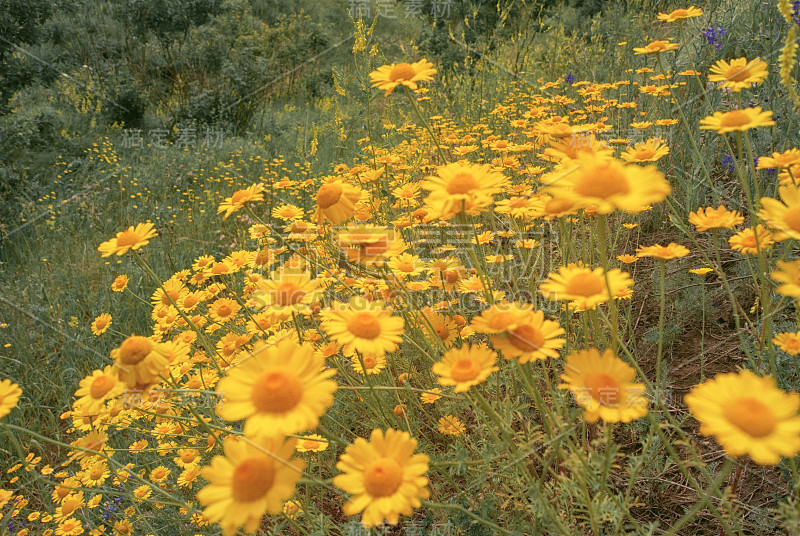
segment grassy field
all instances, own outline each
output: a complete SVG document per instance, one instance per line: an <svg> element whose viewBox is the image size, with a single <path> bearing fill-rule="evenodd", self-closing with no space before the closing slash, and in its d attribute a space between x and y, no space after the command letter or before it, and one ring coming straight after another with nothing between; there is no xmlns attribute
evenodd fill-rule
<svg viewBox="0 0 800 536"><path fill-rule="evenodd" d="M705 2L695 8L672 2L630 0L609 5L574 2L425 3L418 14L413 2L370 3L370 20L351 21L346 3L168 2L184 11L128 13L123 3L69 5L41 16L33 39L22 24L0 50L3 85L0 274L0 535L182 534L800 534L800 388L797 241L800 237L797 69L794 61L799 9L787 2ZM38 61L65 75L33 71ZM14 86L32 72L36 83Z"/></svg>

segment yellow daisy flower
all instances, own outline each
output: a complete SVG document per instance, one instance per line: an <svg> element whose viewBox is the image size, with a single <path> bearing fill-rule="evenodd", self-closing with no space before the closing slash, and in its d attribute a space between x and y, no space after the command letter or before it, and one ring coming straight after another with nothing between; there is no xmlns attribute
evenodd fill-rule
<svg viewBox="0 0 800 536"><path fill-rule="evenodd" d="M106 332L110 326L112 322L112 317L109 313L104 313L95 318L91 325L91 331L94 335L99 336Z"/></svg>
<svg viewBox="0 0 800 536"><path fill-rule="evenodd" d="M333 402L333 394L337 388L336 382L330 379L337 372L332 369L324 369L324 358L316 356L312 345L298 343L290 339L285 339L275 345L257 344L249 359L244 360L230 370L229 374L218 383L217 391L223 397L216 409L217 414L225 420L234 421L246 418L244 429L245 434L288 435L317 427L319 418Z"/></svg>
<svg viewBox="0 0 800 536"><path fill-rule="evenodd" d="M760 201L762 208L758 213L758 217L765 221L771 227L781 232L779 236L775 236L776 240L781 240L784 238L791 238L796 240L800 240L800 186L789 186L787 185L778 187L778 191L781 201L772 198L762 197Z"/></svg>
<svg viewBox="0 0 800 536"><path fill-rule="evenodd" d="M224 213L223 219L227 219L230 215L244 207L246 203L250 202L263 201L263 193L266 187L262 184L255 184L241 190L234 192L232 196L226 199L218 208L218 213Z"/></svg>
<svg viewBox="0 0 800 536"><path fill-rule="evenodd" d="M740 372L724 373L693 388L684 398L690 412L700 421L700 433L706 436L713 436L729 456L738 457L748 454L755 463L762 465L778 464L782 456L793 457L800 451L800 395L794 392L786 393L778 388L774 379L770 377L760 377L750 371L744 370Z"/></svg>
<svg viewBox="0 0 800 536"><path fill-rule="evenodd" d="M656 19L667 22L674 22L683 20L690 18L701 16L703 13L701 9L691 5L689 8L682 8L673 10L670 14L659 13Z"/></svg>
<svg viewBox="0 0 800 536"><path fill-rule="evenodd" d="M154 228L154 224L147 222L132 226L127 230L119 233L111 240L101 243L98 249L102 257L107 257L115 254L119 256L124 254L130 250L136 250L148 244L150 239L154 237L158 234Z"/></svg>
<svg viewBox="0 0 800 536"><path fill-rule="evenodd" d="M168 350L164 345L155 342L145 337L132 335L125 340L120 347L111 351L111 356L115 361L115 366L121 381L125 383L129 388L144 389L159 381L162 375L168 374L169 361L167 356Z"/></svg>
<svg viewBox="0 0 800 536"><path fill-rule="evenodd" d="M479 384L486 380L491 373L500 369L495 365L497 358L497 353L484 346L477 345L472 347L468 346L452 349L446 352L440 361L433 364L432 371L439 376L438 383L444 386L455 386L454 393L466 392L471 386Z"/></svg>
<svg viewBox="0 0 800 536"><path fill-rule="evenodd" d="M316 196L317 206L315 217L316 223L322 223L325 219L330 220L332 224L337 225L352 217L355 211L355 205L361 197L361 189L346 182L337 180L333 180L322 185L319 189Z"/></svg>
<svg viewBox="0 0 800 536"><path fill-rule="evenodd" d="M688 222L695 226L698 232L702 232L711 229L729 229L744 222L744 217L737 211L728 211L725 206L720 205L717 209L710 207L698 209L696 212L690 212Z"/></svg>
<svg viewBox="0 0 800 536"><path fill-rule="evenodd" d="M1 418L8 414L17 404L23 390L16 384L7 379L0 381L0 418Z"/></svg>
<svg viewBox="0 0 800 536"><path fill-rule="evenodd" d="M658 244L650 246L641 246L637 248L636 253L638 257L652 257L664 260L668 260L683 257L689 254L689 250L684 246L672 242L666 246L662 246Z"/></svg>
<svg viewBox="0 0 800 536"><path fill-rule="evenodd" d="M490 337L491 343L497 350L501 351L506 360L515 359L524 364L534 360L558 357L558 350L564 346L565 339L558 337L566 332L557 321L545 319L543 311L530 311L521 318L517 319L515 327L497 335Z"/></svg>
<svg viewBox="0 0 800 536"><path fill-rule="evenodd" d="M329 444L328 440L322 436L317 434L308 434L298 439L297 448L297 452L321 452L326 450Z"/></svg>
<svg viewBox="0 0 800 536"><path fill-rule="evenodd" d="M428 211L427 219L450 219L457 214L464 212L468 214L477 214L490 205L493 201L493 197L501 192L503 187L508 186L508 179L501 173L492 170L491 166L487 164L481 165L477 164L451 163L439 167L436 176L430 176L422 183L422 187L431 192L425 200L425 207Z"/></svg>
<svg viewBox="0 0 800 536"><path fill-rule="evenodd" d="M759 58L757 58L748 62L746 58L742 57L730 61L720 60L710 69L709 81L714 82L722 82L720 87L730 89L736 93L755 84L761 83L768 76L767 64Z"/></svg>
<svg viewBox="0 0 800 536"><path fill-rule="evenodd" d="M601 267L593 269L572 263L565 266L560 267L558 273L550 273L547 278L539 287L539 291L546 299L562 301L578 301L584 308L591 308L610 299L606 278L611 288L611 295L615 296L619 294L626 288L631 286L633 282L629 274L618 269L612 269L606 275Z"/></svg>
<svg viewBox="0 0 800 536"><path fill-rule="evenodd" d="M634 144L634 147L629 147L625 152L620 155L622 159L627 162L653 162L657 161L669 153L669 147L661 142L661 138L652 138L643 142Z"/></svg>
<svg viewBox="0 0 800 536"><path fill-rule="evenodd" d="M351 362L351 366L355 372L364 375L378 374L387 366L387 361L385 356L361 355L360 357L357 355L352 357Z"/></svg>
<svg viewBox="0 0 800 536"><path fill-rule="evenodd" d="M421 499L429 498L428 480L424 475L429 469L429 457L424 454L413 454L418 442L406 432L390 429L385 431L374 429L369 440L358 437L347 447L336 466L343 473L333 478L334 485L353 496L343 507L344 515L355 515L363 511L362 526L366 528L377 526L385 522L396 526L400 515L411 516L414 508L421 506Z"/></svg>
<svg viewBox="0 0 800 536"><path fill-rule="evenodd" d="M567 356L564 371L560 378L564 381L558 388L570 390L575 397L577 403L586 409L585 419L592 424L601 418L606 422L627 422L647 415L648 411L644 385L639 383L632 383L636 374L634 369L616 356L612 350L605 350L602 355L595 348L575 352Z"/></svg>
<svg viewBox="0 0 800 536"><path fill-rule="evenodd" d="M368 303L361 300L353 299L349 305L335 304L332 310L322 313L323 320L321 327L327 334L339 344L343 345L343 353L348 356L352 355L357 351L365 355L381 356L396 350L402 339L405 324L403 318L396 316L392 316L392 309L384 309L379 302L372 302Z"/></svg>
<svg viewBox="0 0 800 536"><path fill-rule="evenodd" d="M778 270L773 271L770 275L772 279L781 283L775 290L777 293L791 297L800 298L800 260L788 261L779 261L777 263Z"/></svg>
<svg viewBox="0 0 800 536"><path fill-rule="evenodd" d="M649 205L663 201L672 189L662 173L654 166L642 167L634 164L626 165L617 160L609 158L598 158L583 154L574 163L578 167L573 171L551 179L547 192L557 198L568 200L580 208L595 206L594 213L607 214L617 209L631 213L640 213Z"/></svg>
<svg viewBox="0 0 800 536"><path fill-rule="evenodd" d="M758 127L775 125L771 110L763 111L760 107L733 110L728 112L716 112L712 115L700 120L700 130L714 130L719 134L723 134L728 132L743 131Z"/></svg>
<svg viewBox="0 0 800 536"><path fill-rule="evenodd" d="M112 291L117 292L122 292L127 286L129 279L127 275L123 274L118 276L117 276L111 286Z"/></svg>
<svg viewBox="0 0 800 536"><path fill-rule="evenodd" d="M667 41L659 40L655 40L643 47L638 48L634 47L634 51L636 55L643 54L650 54L663 52L679 48L679 45L676 43L672 43Z"/></svg>
<svg viewBox="0 0 800 536"><path fill-rule="evenodd" d="M774 337L772 342L783 351L792 356L797 356L800 352L800 332L782 332Z"/></svg>
<svg viewBox="0 0 800 536"><path fill-rule="evenodd" d="M197 492L197 499L204 507L203 516L208 520L219 524L225 536L233 536L242 525L247 533L255 533L261 524L262 516L266 513L275 515L282 511L284 501L294 494L295 486L305 467L305 462L291 457L295 450L295 440L284 440L282 436L272 437L260 437L254 440L230 439L224 442L224 456L215 456L209 466L203 467L201 475L210 483Z"/></svg>
<svg viewBox="0 0 800 536"><path fill-rule="evenodd" d="M416 82L433 80L433 75L437 72L433 67L432 63L424 59L411 64L404 63L385 65L370 73L370 78L373 86L385 91L385 96L389 95L393 89L400 85L407 87L412 90L418 89Z"/></svg>
<svg viewBox="0 0 800 536"><path fill-rule="evenodd" d="M747 228L729 238L729 242L730 248L743 254L757 255L760 250L766 250L771 248L774 242L774 238L772 233L762 225L758 224L755 230L752 228Z"/></svg>

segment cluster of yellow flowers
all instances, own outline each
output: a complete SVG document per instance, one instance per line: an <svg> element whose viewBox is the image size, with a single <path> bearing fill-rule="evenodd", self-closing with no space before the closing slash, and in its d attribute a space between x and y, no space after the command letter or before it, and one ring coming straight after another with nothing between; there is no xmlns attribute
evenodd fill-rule
<svg viewBox="0 0 800 536"><path fill-rule="evenodd" d="M225 535L259 530L265 514L299 515L303 506L294 496L302 476L319 485L305 458L336 444L342 448L331 483L350 496L342 505L345 516L361 515L364 528L397 523L431 497L430 459L410 433L391 427L374 427L367 438L342 439L325 425L325 417L356 392L375 392L381 380L398 393L419 392L419 403L439 409L441 397L482 405L481 386L511 362L526 374L535 367L560 367L558 388L571 393L586 422L627 423L649 414L648 387L660 387L660 343L656 376L647 380L619 333L616 312L634 294L634 276L615 265L606 227L637 228L634 218L668 199L673 189L659 162L671 152L660 136L631 145L629 138L600 139L612 126L606 108L623 116L638 105L602 95L629 84L572 83L570 96L542 93L564 83L561 79L530 93L517 88L491 111L492 119L510 132L499 137L487 123L464 128L434 116L438 141L428 124L409 128L415 136L390 149L364 142L364 158L353 166L338 164L329 176L302 184L315 194L275 204L272 191L262 182L237 190L217 207L223 218L246 222L257 248L236 250L221 259L207 254L165 281L159 280L139 250L158 235L153 222L139 223L98 246L102 257L130 254L160 284L151 296L153 334L128 336L110 353L111 363L81 379L71 411L61 416L78 436L53 493L58 536L83 533L75 512L100 504L100 494L87 500L80 488L137 484L132 495L143 501L180 490L189 498L180 510L198 527L217 522ZM722 374L693 388L684 399L704 435L714 436L728 455L770 465L800 452L800 395L779 390L774 379L745 370ZM800 149L791 149L759 159L758 169L779 169L779 200L745 193L761 207L728 243L733 250L767 261L766 254L779 241L800 239ZM427 60L382 66L370 75L373 86L389 97L398 87L416 108L437 71ZM530 268L530 253L547 240L556 242L562 262L540 279L520 282L531 292L526 299L513 295L520 281L502 282L498 275L516 257ZM767 78L766 62L741 58L714 64L707 79L729 92L742 92ZM755 107L719 112L700 120L700 128L742 135L752 128L774 125L771 112ZM731 229L746 222L741 213L721 205L693 210L688 219L698 233ZM615 258L624 265L649 256L663 264L690 255L688 247L673 243L636 246L635 254L621 253ZM430 414L430 427L455 438L468 432L473 416L450 407ZM800 260L780 261L771 275L781 295L800 299ZM0 381L0 418L9 413L22 395L18 385ZM581 227L591 228L598 251L577 252L568 234ZM773 343L791 355L800 354L800 333L780 333ZM634 51L657 56L680 48L678 42L654 41ZM147 451L172 459L148 470L137 467L135 454ZM141 517L132 509L112 524L116 534L126 534ZM679 22L703 14L694 6L658 16L665 22ZM665 86L643 85L643 98L668 98L673 79ZM400 429L411 401L399 396L391 414ZM111 328L112 316L103 313L91 324L98 337ZM670 118L625 123L638 129L675 124ZM593 328L597 337L575 344L574 327ZM129 279L121 274L110 290L125 292ZM543 221L561 225L562 234L544 232ZM703 275L722 267L693 269ZM480 309L463 307L465 296Z"/></svg>

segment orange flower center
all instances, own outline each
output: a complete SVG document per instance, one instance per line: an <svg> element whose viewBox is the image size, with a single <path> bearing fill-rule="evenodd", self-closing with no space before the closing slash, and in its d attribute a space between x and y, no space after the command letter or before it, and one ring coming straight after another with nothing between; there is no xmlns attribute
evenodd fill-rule
<svg viewBox="0 0 800 536"><path fill-rule="evenodd" d="M776 419L773 411L760 401L752 398L740 398L726 407L723 413L725 418L742 431L753 437L759 438L764 437L772 433L776 426Z"/></svg>
<svg viewBox="0 0 800 536"><path fill-rule="evenodd" d="M322 186L319 190L317 196L317 203L321 209L326 209L336 204L342 196L344 189L342 185L338 183L330 183Z"/></svg>
<svg viewBox="0 0 800 536"><path fill-rule="evenodd" d="M535 351L541 349L544 345L546 339L542 331L531 325L526 325L520 326L509 333L509 342L517 349L527 352Z"/></svg>
<svg viewBox="0 0 800 536"><path fill-rule="evenodd" d="M794 206L789 208L784 215L783 219L790 229L797 232L800 232L800 206Z"/></svg>
<svg viewBox="0 0 800 536"><path fill-rule="evenodd" d="M381 332L381 328L376 318L370 313L363 312L361 313L356 313L347 323L347 327L350 332L358 338L373 339L379 336Z"/></svg>
<svg viewBox="0 0 800 536"><path fill-rule="evenodd" d="M93 468L91 472L90 473L90 478L93 480L98 480L102 476L104 472L103 468Z"/></svg>
<svg viewBox="0 0 800 536"><path fill-rule="evenodd" d="M228 317L232 312L230 305L226 304L222 304L217 307L216 311L218 316L221 317Z"/></svg>
<svg viewBox="0 0 800 536"><path fill-rule="evenodd" d="M102 375L92 382L90 389L90 396L94 399L98 400L103 398L116 384L116 380L112 377L106 375Z"/></svg>
<svg viewBox="0 0 800 536"><path fill-rule="evenodd" d="M748 124L751 122L750 117L747 113L741 110L733 110L733 111L725 113L720 122L720 126L725 127L740 127Z"/></svg>
<svg viewBox="0 0 800 536"><path fill-rule="evenodd" d="M372 369L376 367L378 363L376 357L372 356L364 356L363 358L363 362L364 368L368 370Z"/></svg>
<svg viewBox="0 0 800 536"><path fill-rule="evenodd" d="M627 179L621 171L609 165L601 165L590 170L586 170L578 181L575 187L575 192L582 196L606 199L615 195L624 194L629 193L630 189Z"/></svg>
<svg viewBox="0 0 800 536"><path fill-rule="evenodd" d="M262 498L272 488L275 478L275 464L272 459L264 456L259 456L246 459L237 466L233 473L231 482L233 498L238 502L252 502Z"/></svg>
<svg viewBox="0 0 800 536"><path fill-rule="evenodd" d="M620 388L616 380L610 375L603 373L594 373L589 375L585 380L585 386L589 391L594 400L606 406L616 406L619 400Z"/></svg>
<svg viewBox="0 0 800 536"><path fill-rule="evenodd" d="M195 458L195 454L192 452L182 452L180 455L181 460L185 463L188 463L192 462Z"/></svg>
<svg viewBox="0 0 800 536"><path fill-rule="evenodd" d="M318 441L306 439L307 440L304 440L302 444L302 448L309 450L313 450L318 448L321 445Z"/></svg>
<svg viewBox="0 0 800 536"><path fill-rule="evenodd" d="M238 204L248 197L248 193L247 190L237 190L231 197L231 204Z"/></svg>
<svg viewBox="0 0 800 536"><path fill-rule="evenodd" d="M299 303L307 293L297 285L289 281L281 283L275 294L275 300L278 305L285 306L293 305Z"/></svg>
<svg viewBox="0 0 800 536"><path fill-rule="evenodd" d="M401 485L403 478L403 471L401 467L394 459L383 457L370 463L365 470L364 475L364 486L368 494L374 497L384 497L389 496L395 493Z"/></svg>
<svg viewBox="0 0 800 536"><path fill-rule="evenodd" d="M480 372L481 368L476 361L467 357L460 358L456 361L451 370L451 377L458 382L462 382L472 380L477 377Z"/></svg>
<svg viewBox="0 0 800 536"><path fill-rule="evenodd" d="M138 243L142 239L140 235L134 231L128 230L121 233L117 239L117 247L130 247Z"/></svg>
<svg viewBox="0 0 800 536"><path fill-rule="evenodd" d="M410 261L401 261L397 266L398 270L402 272L409 273L413 272L415 267L414 268L414 264Z"/></svg>
<svg viewBox="0 0 800 536"><path fill-rule="evenodd" d="M684 18L688 17L689 13L687 9L675 9L671 14L672 18Z"/></svg>
<svg viewBox="0 0 800 536"><path fill-rule="evenodd" d="M756 243L755 236L751 235L747 236L745 236L741 241L741 245L744 247L752 248L756 246Z"/></svg>
<svg viewBox="0 0 800 536"><path fill-rule="evenodd" d="M122 343L119 354L121 363L125 365L136 365L146 358L152 350L152 342L146 338L141 336L131 336Z"/></svg>
<svg viewBox="0 0 800 536"><path fill-rule="evenodd" d="M739 82L743 82L752 75L749 69L746 65L744 66L732 66L726 71L725 76L726 80L730 81Z"/></svg>
<svg viewBox="0 0 800 536"><path fill-rule="evenodd" d="M76 499L66 499L62 504L61 513L62 511L62 516L67 516L74 512L78 506L80 501Z"/></svg>
<svg viewBox="0 0 800 536"><path fill-rule="evenodd" d="M447 192L453 195L462 194L466 194L480 186L477 180L472 174L465 172L459 172L448 180L446 187Z"/></svg>
<svg viewBox="0 0 800 536"><path fill-rule="evenodd" d="M391 82L408 81L412 80L416 76L416 72L413 66L407 63L401 63L394 66L390 71L388 77Z"/></svg>
<svg viewBox="0 0 800 536"><path fill-rule="evenodd" d="M593 273L579 273L572 277L566 285L566 290L568 294L572 295L588 297L603 293L606 289L603 279L599 276Z"/></svg>
<svg viewBox="0 0 800 536"><path fill-rule="evenodd" d="M450 329L447 326L442 324L443 325L439 325L435 326L435 331L437 335L441 340L445 340L449 337L450 333Z"/></svg>
<svg viewBox="0 0 800 536"><path fill-rule="evenodd" d="M655 151L650 148L643 147L638 149L637 149L634 156L638 159L646 159L651 158L655 155Z"/></svg>
<svg viewBox="0 0 800 536"><path fill-rule="evenodd" d="M280 413L289 411L297 406L303 396L304 390L302 383L295 373L286 369L275 369L265 373L255 381L251 396L253 404L258 411L270 413Z"/></svg>

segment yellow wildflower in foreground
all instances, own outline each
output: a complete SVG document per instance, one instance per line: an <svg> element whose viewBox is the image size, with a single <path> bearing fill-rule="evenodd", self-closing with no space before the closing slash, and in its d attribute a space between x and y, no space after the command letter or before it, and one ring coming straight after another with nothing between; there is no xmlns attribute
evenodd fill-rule
<svg viewBox="0 0 800 536"><path fill-rule="evenodd" d="M672 189L662 173L654 166L643 167L634 164L626 165L615 159L598 157L591 155L581 154L578 159L572 162L579 167L574 171L556 178L551 178L551 184L546 191L557 198L567 200L579 208L594 206L593 211L598 214L608 214L617 209L631 213L640 213L652 204L663 201Z"/></svg>
<svg viewBox="0 0 800 536"><path fill-rule="evenodd" d="M421 506L421 499L429 498L428 480L424 475L429 469L429 457L424 454L413 454L418 442L406 432L390 429L385 432L377 428L372 432L369 443L365 438L356 438L340 457L337 467L343 473L333 478L334 485L353 496L343 507L345 515L355 515L363 511L362 527L370 528L386 522L396 526L400 515L412 516L414 508Z"/></svg>
<svg viewBox="0 0 800 536"><path fill-rule="evenodd" d="M397 86L401 85L415 91L418 87L416 82L433 80L433 75L437 72L433 67L432 63L424 59L411 64L404 63L385 65L370 73L370 78L373 86L385 91L385 96L388 96Z"/></svg>
<svg viewBox="0 0 800 536"><path fill-rule="evenodd" d="M785 393L777 387L774 379L770 377L760 377L749 371L745 370L740 372L724 373L695 387L684 398L690 411L700 422L700 433L706 436L713 436L729 456L738 457L747 454L759 465L776 465L782 456L791 457L800 452L800 395L796 393Z"/></svg>
<svg viewBox="0 0 800 536"><path fill-rule="evenodd" d="M691 5L689 8L682 8L673 10L670 14L659 13L656 19L667 22L675 22L695 17L702 16L703 13L701 9Z"/></svg>
<svg viewBox="0 0 800 536"><path fill-rule="evenodd" d="M304 461L292 458L295 448L295 440L286 441L280 437L259 438L254 441L235 439L224 441L224 456L214 456L210 465L203 468L202 474L210 483L197 493L197 499L205 508L202 515L210 521L219 523L225 536L232 536L242 525L247 533L254 533L260 526L262 517L265 513L278 514L282 511L284 501L292 496L305 465Z"/></svg>
<svg viewBox="0 0 800 536"><path fill-rule="evenodd" d="M337 383L329 378L337 372L332 369L323 370L325 357L315 355L313 346L286 339L273 346L262 345L255 348L250 359L244 361L219 382L217 392L223 397L215 411L222 419L233 421L246 418L244 429L246 435L265 435L276 436L292 434L315 428L320 416L333 404L333 394L337 388Z"/></svg>
<svg viewBox="0 0 800 536"><path fill-rule="evenodd" d="M698 209L696 212L690 212L688 222L695 226L698 232L702 232L711 229L729 229L744 222L744 219L738 211L728 211L725 206L721 205L716 209L710 207Z"/></svg>
<svg viewBox="0 0 800 536"><path fill-rule="evenodd" d="M566 383L559 384L559 388L571 391L575 397L577 403L586 409L586 422L593 423L601 418L606 422L627 422L647 415L648 411L644 384L632 383L636 373L632 367L617 357L612 350L605 350L602 356L596 348L576 352L567 356L564 371L560 378Z"/></svg>
<svg viewBox="0 0 800 536"><path fill-rule="evenodd" d="M497 353L484 346L465 346L461 348L455 348L448 351L439 362L433 364L432 371L439 376L439 384L446 386L455 386L454 393L466 392L471 386L479 384L486 380L491 373L500 369L496 366Z"/></svg>
<svg viewBox="0 0 800 536"><path fill-rule="evenodd" d="M737 131L744 131L758 127L775 125L772 116L772 110L762 111L761 107L754 107L735 110L728 112L716 112L712 115L700 120L700 130L714 130L719 134Z"/></svg>
<svg viewBox="0 0 800 536"><path fill-rule="evenodd" d="M0 381L0 418L6 416L17 404L22 392L21 388L16 384L7 379Z"/></svg>
<svg viewBox="0 0 800 536"><path fill-rule="evenodd" d="M724 60L719 60L710 70L709 81L714 82L722 82L720 88L728 88L737 93L742 89L750 87L754 84L760 83L768 76L767 63L758 58L749 62L745 57L734 59L729 63Z"/></svg>
<svg viewBox="0 0 800 536"><path fill-rule="evenodd" d="M558 273L550 273L547 279L539 286L539 292L546 298L551 300L568 301L577 300L584 308L591 308L610 299L607 286L611 286L611 295L616 296L621 294L625 289L633 284L629 274L618 269L612 269L606 275L601 267L593 269L572 263L568 265L560 267ZM605 281L608 277L608 285Z"/></svg>
<svg viewBox="0 0 800 536"><path fill-rule="evenodd" d="M396 350L398 345L401 341L405 323L402 317L392 316L392 310L383 308L379 303L373 302L368 304L359 300L355 300L348 306L338 305L328 312L323 313L322 329L339 344L343 345L343 353L348 356L353 355L356 351L370 355L381 356Z"/></svg>
<svg viewBox="0 0 800 536"><path fill-rule="evenodd" d="M652 257L664 260L668 260L683 257L689 254L689 250L684 246L672 242L666 246L662 246L658 244L650 246L639 246L636 251L638 257Z"/></svg>
<svg viewBox="0 0 800 536"><path fill-rule="evenodd" d="M223 219L227 219L230 215L244 207L247 202L264 201L263 192L266 188L261 184L257 184L249 186L245 189L239 190L233 193L231 197L225 199L218 208L218 213L224 213Z"/></svg>
<svg viewBox="0 0 800 536"><path fill-rule="evenodd" d="M115 254L119 256L124 254L130 250L136 250L148 244L150 239L158 235L153 224L148 222L129 227L129 229L123 232L117 233L116 237L108 241L101 243L98 249L102 257L107 257Z"/></svg>

